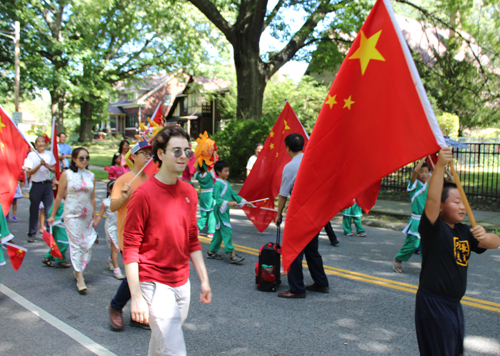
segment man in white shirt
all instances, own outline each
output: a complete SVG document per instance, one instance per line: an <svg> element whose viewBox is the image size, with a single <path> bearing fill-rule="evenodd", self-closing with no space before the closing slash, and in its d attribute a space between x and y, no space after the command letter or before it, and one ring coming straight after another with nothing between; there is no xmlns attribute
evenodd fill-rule
<svg viewBox="0 0 500 356"><path fill-rule="evenodd" d="M53 193L50 173L55 171L54 167L56 161L53 155L50 151L45 151L46 139L42 136L38 136L35 142L36 152L30 152L24 164L28 168L27 175L31 180L30 199L30 216L29 223L28 242L35 242L35 237L38 223L40 202L44 203L45 221L48 219L48 213L53 201Z"/></svg>
<svg viewBox="0 0 500 356"><path fill-rule="evenodd" d="M255 146L255 155L252 155L249 159L247 163L246 170L246 175L248 178L248 176L254 165L257 159L258 154L260 153L263 147L263 144L261 143L257 143Z"/></svg>

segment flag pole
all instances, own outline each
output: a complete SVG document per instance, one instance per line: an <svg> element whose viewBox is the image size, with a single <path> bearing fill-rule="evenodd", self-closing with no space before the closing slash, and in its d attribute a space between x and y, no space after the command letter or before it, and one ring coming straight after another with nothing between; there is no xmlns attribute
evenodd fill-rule
<svg viewBox="0 0 500 356"><path fill-rule="evenodd" d="M466 211L472 226L473 228L477 225L476 221L471 209L467 198L459 177L454 167L454 166L453 162L449 162L449 166L452 174L456 185L459 191L462 201L465 206Z"/></svg>

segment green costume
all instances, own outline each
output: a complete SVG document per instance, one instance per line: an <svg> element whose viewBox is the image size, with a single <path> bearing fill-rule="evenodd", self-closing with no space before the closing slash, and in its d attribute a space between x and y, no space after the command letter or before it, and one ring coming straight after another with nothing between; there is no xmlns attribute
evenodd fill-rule
<svg viewBox="0 0 500 356"><path fill-rule="evenodd" d="M356 202L350 207L344 210L343 213L343 224L344 236L352 233L351 223L354 222L356 229L358 235L365 232L361 224L362 209L358 206Z"/></svg>
<svg viewBox="0 0 500 356"><path fill-rule="evenodd" d="M217 252L221 245L222 241L224 241L224 247L225 253L231 253L234 249L232 242L232 228L231 228L228 202L234 200L242 207L247 201L235 193L228 182L217 177L213 190L213 197L215 201L214 212L216 222L215 233L209 248L209 251L213 252Z"/></svg>
<svg viewBox="0 0 500 356"><path fill-rule="evenodd" d="M207 234L215 234L215 229L216 221L213 210L214 210L214 206L213 191L215 175L213 171L201 173L198 170L195 174L194 177L198 182L201 188L201 191L199 199L199 203L200 217L198 220L198 226L199 230L202 230L208 222L208 227Z"/></svg>
<svg viewBox="0 0 500 356"><path fill-rule="evenodd" d="M55 220L52 226L52 231L55 242L61 253L63 259L59 259L51 255L51 251L50 247L49 250L45 256L48 260L55 262L67 262L65 257L69 244L68 239L64 224L62 220L64 209L64 202L62 201L55 215ZM51 215L53 207L53 203L49 211L49 216Z"/></svg>
<svg viewBox="0 0 500 356"><path fill-rule="evenodd" d="M14 237L10 232L8 228L6 219L1 205L0 206L0 239L1 243L0 246L0 250L3 250L1 245L9 241ZM0 266L4 265L6 264L4 256L3 251L0 251Z"/></svg>
<svg viewBox="0 0 500 356"><path fill-rule="evenodd" d="M405 241L400 251L395 258L404 262L408 261L420 244L420 235L418 231L421 215L423 214L427 198L428 188L427 182L423 183L417 179L413 184L410 180L407 191L411 192L411 207L412 215L406 228L402 232L407 235Z"/></svg>

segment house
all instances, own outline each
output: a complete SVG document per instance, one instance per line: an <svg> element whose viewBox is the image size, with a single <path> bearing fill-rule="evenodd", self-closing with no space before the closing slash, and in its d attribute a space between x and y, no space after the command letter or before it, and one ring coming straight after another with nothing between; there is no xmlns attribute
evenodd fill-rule
<svg viewBox="0 0 500 356"><path fill-rule="evenodd" d="M219 111L216 107L217 101L205 99L209 93L222 93L227 90L229 83L218 79L210 79L199 77L193 77L183 73L175 73L148 77L128 84L121 82L115 88L117 94L112 96L108 107L109 115L108 121L101 123L101 127L109 131L114 135L123 135L127 137L132 137L136 136L139 121L145 123L152 117L159 103L161 102L160 109L164 118L170 123L179 123L189 132L192 138L197 138L201 128L212 134L217 131L221 120Z"/></svg>

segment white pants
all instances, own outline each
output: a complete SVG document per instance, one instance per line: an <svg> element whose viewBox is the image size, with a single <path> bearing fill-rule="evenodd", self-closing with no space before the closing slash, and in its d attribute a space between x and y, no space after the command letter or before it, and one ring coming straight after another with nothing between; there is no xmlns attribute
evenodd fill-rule
<svg viewBox="0 0 500 356"><path fill-rule="evenodd" d="M148 356L155 356L165 355L176 356L186 356L186 348L183 336L182 325L188 314L190 299L190 280L180 287L174 287L154 282L140 282L142 293L149 307L149 322L151 329L151 337L149 347Z"/></svg>

